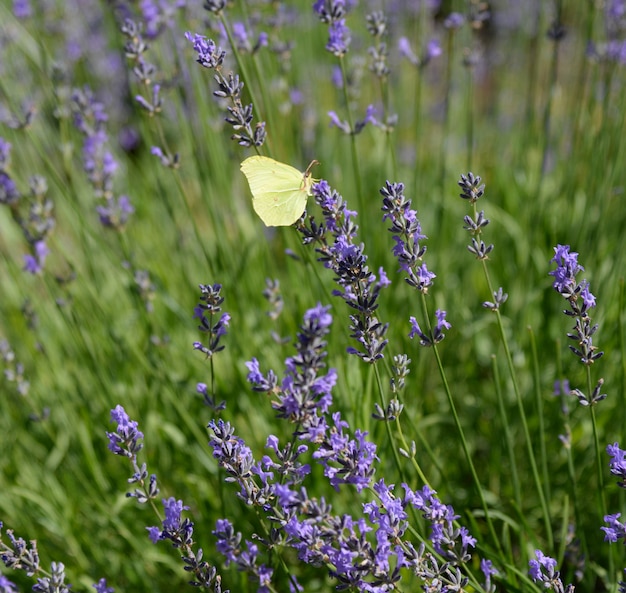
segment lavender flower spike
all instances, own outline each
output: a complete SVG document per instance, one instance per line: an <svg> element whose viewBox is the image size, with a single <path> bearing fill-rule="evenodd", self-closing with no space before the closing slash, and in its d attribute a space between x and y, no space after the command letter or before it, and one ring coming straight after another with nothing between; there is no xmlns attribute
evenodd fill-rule
<svg viewBox="0 0 626 593"><path fill-rule="evenodd" d="M407 274L406 282L421 292L426 294L436 275L428 270L426 264L421 261L426 251L426 247L420 245L420 241L427 238L422 232L421 225L417 217L417 212L411 208L411 200L404 197L404 183L392 183L388 181L379 193L383 196L383 220L389 220L392 224L388 230L392 233L395 244L393 252L397 259L401 269Z"/></svg>
<svg viewBox="0 0 626 593"><path fill-rule="evenodd" d="M437 310L435 314L437 321L435 327L432 331L432 335L428 335L422 331L415 317L410 317L411 330L408 337L412 339L417 335L420 339L420 344L423 346L432 346L442 341L445 337L444 330L451 329L451 324L446 321L447 312L443 310Z"/></svg>
<svg viewBox="0 0 626 593"><path fill-rule="evenodd" d="M548 274L554 277L553 287L561 294L566 297L570 296L577 284L576 275L579 271L584 271L584 268L578 264L578 253L574 252L570 252L570 245L558 245L554 248L555 256L549 261L557 263L557 268Z"/></svg>
<svg viewBox="0 0 626 593"><path fill-rule="evenodd" d="M138 423L131 420L121 405L117 405L111 412L111 421L118 423L116 432L106 432L109 442L108 447L114 454L133 458L142 449L143 445L140 441L144 437L143 433L138 430Z"/></svg>
<svg viewBox="0 0 626 593"><path fill-rule="evenodd" d="M225 346L220 344L220 340L227 332L226 328L229 326L231 317L229 313L222 313L220 317L215 322L215 317L221 310L221 305L225 299L221 295L221 284L217 284L211 285L199 285L201 291L200 302L194 309L194 317L200 320L198 328L201 332L208 334L208 339L206 345L199 341L193 342L194 349L201 351L209 358L219 351L223 350Z"/></svg>
<svg viewBox="0 0 626 593"><path fill-rule="evenodd" d="M619 443L615 442L615 443L607 445L606 450L611 458L609 464L611 475L619 477L618 486L626 489L626 451L619 448Z"/></svg>
<svg viewBox="0 0 626 593"><path fill-rule="evenodd" d="M605 515L604 520L607 526L600 529L605 532L604 541L615 543L623 539L626 543L626 524L619 521L621 513Z"/></svg>
<svg viewBox="0 0 626 593"><path fill-rule="evenodd" d="M556 591L558 593L574 593L574 586L570 584L565 588L560 578L560 573L556 569L557 564L555 559L543 554L542 550L535 550L536 559L529 560L529 576L536 582L541 582L543 586L544 590Z"/></svg>
<svg viewBox="0 0 626 593"><path fill-rule="evenodd" d="M173 543L174 547L179 547L189 545L193 542L192 537L194 524L188 519L181 520L181 515L183 510L187 510L190 508L184 505L182 501L171 497L162 501L165 513L165 517L162 523L162 530L157 527L147 527L152 542L156 544L159 540L170 539Z"/></svg>
<svg viewBox="0 0 626 593"><path fill-rule="evenodd" d="M107 582L105 578L103 578L98 581L99 582L92 585L96 589L96 593L114 593L114 589L113 587L109 587L107 586Z"/></svg>
<svg viewBox="0 0 626 593"><path fill-rule="evenodd" d="M219 68L222 64L226 56L226 52L216 45L211 39L199 34L194 34L186 31L185 36L193 45L193 49L196 51L197 55L196 61L204 67L211 69Z"/></svg>
<svg viewBox="0 0 626 593"><path fill-rule="evenodd" d="M593 344L593 336L598 328L598 324L592 324L588 311L596 306L596 299L589 289L589 283L585 280L578 282L576 278L577 273L585 269L578 262L578 253L570 251L569 245L559 245L554 248L555 255L551 261L557 263L557 268L548 274L554 277L553 287L568 301L569 309L563 312L567 315L575 319L574 331L566 335L575 343L569 345L570 350L588 367L605 354L602 351L598 352L598 347ZM599 384L593 394L588 395L576 393L582 405L587 405L601 401L605 397L598 392L602 385Z"/></svg>

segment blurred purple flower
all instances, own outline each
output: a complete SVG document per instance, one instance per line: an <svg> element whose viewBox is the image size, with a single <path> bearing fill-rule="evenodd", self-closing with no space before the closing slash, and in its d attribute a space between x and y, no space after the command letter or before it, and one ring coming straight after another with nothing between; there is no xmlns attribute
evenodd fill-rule
<svg viewBox="0 0 626 593"><path fill-rule="evenodd" d="M193 45L193 49L196 51L197 55L196 61L204 67L211 69L215 69L222 65L223 62L226 55L226 52L216 45L211 39L199 34L194 34L186 31L185 36Z"/></svg>
<svg viewBox="0 0 626 593"><path fill-rule="evenodd" d="M96 593L114 593L114 589L113 587L109 587L107 586L107 582L105 578L103 578L98 581L99 582L92 585L96 589Z"/></svg>
<svg viewBox="0 0 626 593"><path fill-rule="evenodd" d="M229 326L231 318L230 314L225 312L215 321L217 314L221 312L221 306L224 300L221 294L222 285L217 283L213 285L199 285L201 293L200 302L194 309L194 318L198 319L200 323L198 329L202 332L208 334L207 343L206 345L198 341L193 344L194 349L201 351L209 358L219 351L223 350L225 346L220 344L220 340L227 332L226 328Z"/></svg>
<svg viewBox="0 0 626 593"><path fill-rule="evenodd" d="M540 581L548 584L559 573L555 570L557 565L556 560L543 554L542 550L535 550L536 559L529 560L529 575L535 582Z"/></svg>
<svg viewBox="0 0 626 593"><path fill-rule="evenodd" d="M13 0L13 12L14 16L18 19L24 19L28 18L32 16L32 8L29 0Z"/></svg>
<svg viewBox="0 0 626 593"><path fill-rule="evenodd" d="M20 197L20 194L13 180L4 171L0 171L0 203L3 204L10 205L16 203Z"/></svg>
<svg viewBox="0 0 626 593"><path fill-rule="evenodd" d="M124 227L128 220L134 209L128 197L123 195L117 199L111 198L106 201L106 205L95 207L99 215L100 223L105 227L119 230Z"/></svg>
<svg viewBox="0 0 626 593"><path fill-rule="evenodd" d="M243 22L236 21L232 25L232 34L236 48L239 52L246 53L255 53L262 47L266 47L269 42L268 35L264 32L259 33L257 40L253 46L250 39L250 35Z"/></svg>
<svg viewBox="0 0 626 593"><path fill-rule="evenodd" d="M442 54L442 50L438 40L434 38L429 40L423 51L422 56L418 56L414 53L409 40L405 37L401 37L398 41L398 51L400 56L408 60L413 65L421 68L425 66L433 59L440 56Z"/></svg>
<svg viewBox="0 0 626 593"><path fill-rule="evenodd" d="M0 575L0 593L18 593L18 587L4 575Z"/></svg>
<svg viewBox="0 0 626 593"><path fill-rule="evenodd" d="M453 30L459 29L464 24L465 20L464 16L460 13L456 12L453 12L448 15L444 21L444 26L446 29Z"/></svg>
<svg viewBox="0 0 626 593"><path fill-rule="evenodd" d="M623 488L626 488L626 451L620 449L618 441L612 444L610 444L605 448L611 459L609 464L611 475L619 477L618 485Z"/></svg>
<svg viewBox="0 0 626 593"><path fill-rule="evenodd" d="M558 380L554 382L554 386L553 393L555 396L564 395L569 395L571 390L569 381L566 378L561 381Z"/></svg>
<svg viewBox="0 0 626 593"><path fill-rule="evenodd" d="M349 28L345 25L345 19L340 19L331 23L329 27L329 39L326 46L327 51L338 57L342 57L348 51L351 39Z"/></svg>
<svg viewBox="0 0 626 593"><path fill-rule="evenodd" d="M0 137L0 171L3 171L8 165L10 161L10 155L12 146L10 142L6 141L4 138Z"/></svg>
<svg viewBox="0 0 626 593"><path fill-rule="evenodd" d="M28 254L24 255L24 269L25 271L34 275L40 273L43 269L47 255L49 255L50 251L47 246L44 240L39 240L34 243L33 248L33 254Z"/></svg>

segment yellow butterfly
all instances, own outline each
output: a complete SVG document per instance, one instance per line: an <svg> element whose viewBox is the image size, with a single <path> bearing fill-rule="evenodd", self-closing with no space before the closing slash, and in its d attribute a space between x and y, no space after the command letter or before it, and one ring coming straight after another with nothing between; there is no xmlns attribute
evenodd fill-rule
<svg viewBox="0 0 626 593"><path fill-rule="evenodd" d="M312 161L307 170L303 173L291 166L263 156L253 156L244 160L241 165L241 170L246 177L253 197L253 208L266 226L289 226L295 223L304 213L308 196L311 195L311 187L316 180L311 178L310 168L318 161Z"/></svg>

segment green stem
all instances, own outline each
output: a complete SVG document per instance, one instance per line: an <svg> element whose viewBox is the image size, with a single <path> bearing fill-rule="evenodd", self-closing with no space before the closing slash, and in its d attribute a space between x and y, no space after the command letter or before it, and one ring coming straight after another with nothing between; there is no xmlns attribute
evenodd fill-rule
<svg viewBox="0 0 626 593"><path fill-rule="evenodd" d="M531 465L534 483L539 496L547 536L549 545L549 549L552 549L554 540L552 530L550 513L540 479L527 420L520 389L501 314L499 308L495 308L495 313L498 327L503 348L505 353L506 361L513 387L519 412L519 416L522 423L529 461ZM482 268L490 296L494 295L494 292L487 264L486 259L481 259ZM476 210L477 210L475 201L473 207L474 221L477 216Z"/></svg>
<svg viewBox="0 0 626 593"><path fill-rule="evenodd" d="M432 348L436 359L437 365L446 395L461 442L466 461L472 475L475 487L480 500L491 537L499 553L502 553L501 543L496 534L482 488L470 453L469 448L456 408L439 353L437 345L433 343ZM421 292L422 310L431 336L432 332L425 295Z"/></svg>
<svg viewBox="0 0 626 593"><path fill-rule="evenodd" d="M515 445L513 436L506 412L506 408L501 387L501 380L495 355L492 355L492 368L494 375L494 387L496 391L500 416L507 448L516 507L522 509L521 494L521 489L515 452Z"/></svg>
<svg viewBox="0 0 626 593"><path fill-rule="evenodd" d="M500 311L496 310L497 323L511 379L513 386L518 408L520 420L521 420L530 464L536 489L538 493L542 510L548 543L548 549L552 549L554 545L550 514L547 503L541 483L534 453L532 446L532 442L518 382L502 319ZM484 260L483 265L489 286L490 292L493 293L488 272Z"/></svg>
<svg viewBox="0 0 626 593"><path fill-rule="evenodd" d="M361 217L361 225L362 233L365 234L364 222L367 217L363 207L363 201L360 170L356 142L356 136L354 132L354 118L351 111L348 89L348 77L344 58L342 55L339 59L342 75L342 85L344 100L346 107L347 116L349 127L351 131L350 136L351 153L352 157L353 172L355 181L357 198L357 207Z"/></svg>
<svg viewBox="0 0 626 593"><path fill-rule="evenodd" d="M473 76L473 72L472 68L469 64L466 68L467 73L466 106L467 146L467 166L466 170L472 171L474 138L474 99Z"/></svg>
<svg viewBox="0 0 626 593"><path fill-rule="evenodd" d="M447 36L447 54L446 67L444 77L444 90L443 113L442 135L440 144L439 165L440 169L438 183L439 195L436 207L437 209L436 223L438 227L442 229L445 210L443 205L447 158L447 140L449 131L450 121L449 113L450 109L451 84L453 65L454 30L449 30Z"/></svg>
<svg viewBox="0 0 626 593"><path fill-rule="evenodd" d="M529 326L528 330L531 348L533 369L533 378L535 397L535 403L537 412L540 454L542 478L545 491L545 496L547 500L551 500L550 476L548 468L546 441L546 432L543 405L543 400L540 387L541 383L539 375L539 367L537 349L534 332Z"/></svg>
<svg viewBox="0 0 626 593"><path fill-rule="evenodd" d="M256 100L251 84L248 83L253 79L249 75L239 52L233 39L229 24L222 11L219 15L219 17L227 36L231 49L236 61L238 70L243 80L248 82L247 89L251 102L256 108L257 113L265 112L268 123L268 128L270 131L275 129L272 120L271 111L269 107L270 104L265 92L265 86L262 82L256 61L253 61L255 72L259 78L263 100L262 103ZM269 150L269 154L273 154L271 139L271 134L268 133L266 140Z"/></svg>
<svg viewBox="0 0 626 593"><path fill-rule="evenodd" d="M395 444L393 434L391 430L391 422L387 421L384 421L385 428L396 466L403 481L408 481L406 475L404 468L405 464L402 463L398 449ZM380 407L384 410L386 405L380 372L377 365L374 362L373 367L378 390ZM427 484L424 475L414 459L414 464L421 479ZM404 440L405 450L409 451L406 447L406 442Z"/></svg>

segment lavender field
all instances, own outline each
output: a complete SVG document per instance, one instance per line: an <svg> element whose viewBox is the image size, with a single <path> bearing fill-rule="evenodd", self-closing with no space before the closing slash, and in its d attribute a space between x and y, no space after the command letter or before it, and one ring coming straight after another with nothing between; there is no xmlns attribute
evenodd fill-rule
<svg viewBox="0 0 626 593"><path fill-rule="evenodd" d="M3 367L0 411L0 592L145 591L374 592L626 592L626 416L625 277L626 269L626 5L625 1L323 0L312 2L189 0L0 0L0 352Z"/></svg>

